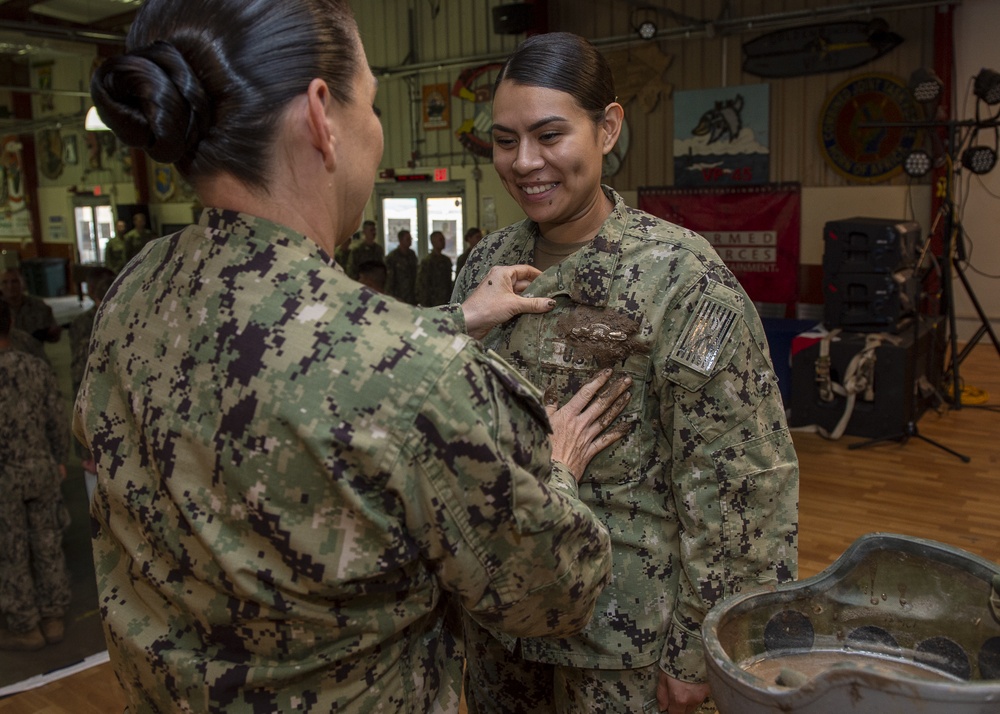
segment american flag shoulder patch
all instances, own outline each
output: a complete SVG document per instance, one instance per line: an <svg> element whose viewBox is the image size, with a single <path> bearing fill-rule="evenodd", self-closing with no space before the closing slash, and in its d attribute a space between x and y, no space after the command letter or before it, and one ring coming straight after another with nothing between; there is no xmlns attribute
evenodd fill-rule
<svg viewBox="0 0 1000 714"><path fill-rule="evenodd" d="M711 374L735 324L741 315L741 310L713 297L709 291L702 294L696 307L671 355L671 359L705 375Z"/></svg>

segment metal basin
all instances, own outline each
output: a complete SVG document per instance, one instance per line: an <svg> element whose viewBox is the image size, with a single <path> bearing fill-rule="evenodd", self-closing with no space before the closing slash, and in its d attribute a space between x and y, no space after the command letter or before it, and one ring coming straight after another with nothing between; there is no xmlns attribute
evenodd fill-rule
<svg viewBox="0 0 1000 714"><path fill-rule="evenodd" d="M899 535L875 533L861 537L825 571L812 578L726 599L709 613L703 626L709 681L720 714L823 714L904 712L908 714L997 714L1000 710L1000 566L946 544Z"/></svg>

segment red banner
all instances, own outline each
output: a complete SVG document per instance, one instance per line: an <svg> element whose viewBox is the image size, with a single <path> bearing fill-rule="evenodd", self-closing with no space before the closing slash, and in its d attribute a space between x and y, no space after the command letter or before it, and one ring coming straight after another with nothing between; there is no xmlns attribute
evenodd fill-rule
<svg viewBox="0 0 1000 714"><path fill-rule="evenodd" d="M740 281L752 301L760 303L782 303L792 307L798 298L799 251L801 217L800 185L794 182L751 187L696 189L641 187L638 192L638 207L649 213L697 232L708 240ZM794 315L794 306L787 310Z"/></svg>

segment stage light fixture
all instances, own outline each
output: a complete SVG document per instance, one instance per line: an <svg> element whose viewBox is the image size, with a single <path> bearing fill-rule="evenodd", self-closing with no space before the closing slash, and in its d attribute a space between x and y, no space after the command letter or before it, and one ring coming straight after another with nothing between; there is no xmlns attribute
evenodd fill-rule
<svg viewBox="0 0 1000 714"><path fill-rule="evenodd" d="M975 95L980 99L990 105L994 105L1000 103L1000 73L990 69L983 68L975 78L973 90Z"/></svg>
<svg viewBox="0 0 1000 714"><path fill-rule="evenodd" d="M912 72L909 83L909 87L915 99L920 103L927 104L937 101L941 95L943 90L943 83L933 70L925 68L920 68Z"/></svg>
<svg viewBox="0 0 1000 714"><path fill-rule="evenodd" d="M631 13L630 20L633 29L641 39L646 41L654 39L658 31L658 27L655 21L657 9L649 6L635 8Z"/></svg>
<svg viewBox="0 0 1000 714"><path fill-rule="evenodd" d="M975 174L979 175L988 173L996 166L997 160L997 151L991 147L979 145L977 146L971 146L962 153L961 160L962 165Z"/></svg>
<svg viewBox="0 0 1000 714"><path fill-rule="evenodd" d="M924 176L931 171L933 163L931 157L928 152L921 149L913 151L905 157L903 164L903 169L906 174L913 178L919 178Z"/></svg>
<svg viewBox="0 0 1000 714"><path fill-rule="evenodd" d="M640 37L644 40L652 40L656 35L658 29L655 23L649 20L644 21L638 26L637 31Z"/></svg>

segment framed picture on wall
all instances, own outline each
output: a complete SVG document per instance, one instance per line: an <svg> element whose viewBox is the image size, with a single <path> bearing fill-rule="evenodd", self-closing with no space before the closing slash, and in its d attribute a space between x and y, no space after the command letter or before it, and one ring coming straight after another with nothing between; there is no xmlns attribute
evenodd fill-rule
<svg viewBox="0 0 1000 714"><path fill-rule="evenodd" d="M71 165L76 165L78 162L78 155L77 136L74 134L64 136L62 141L63 147L63 163L68 166Z"/></svg>

